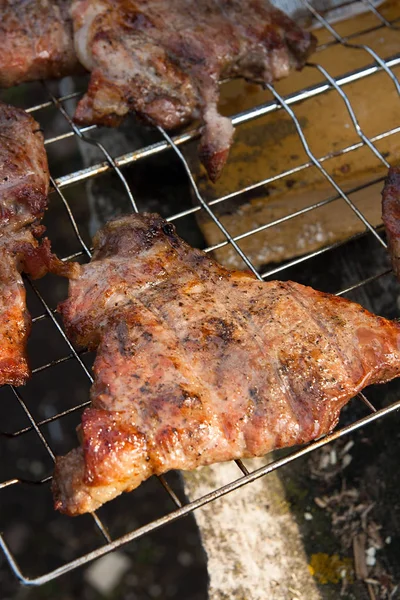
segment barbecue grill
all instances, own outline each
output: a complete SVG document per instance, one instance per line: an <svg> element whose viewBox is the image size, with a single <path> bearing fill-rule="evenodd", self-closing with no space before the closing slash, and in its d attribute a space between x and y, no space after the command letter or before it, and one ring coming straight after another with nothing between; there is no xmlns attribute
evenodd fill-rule
<svg viewBox="0 0 400 600"><path fill-rule="evenodd" d="M303 265L363 236L369 237L376 251L385 254L386 244L381 226L371 222L353 199L353 195L384 181L384 170L398 157L386 156L385 143L400 135L400 124L369 136L361 126L349 92L356 83L369 81L378 76L390 78L392 101L400 101L400 53L385 57L363 42L363 37L373 35L377 39L400 28L400 14L393 19L386 18L384 7L376 8L370 0L364 0L368 27L341 34L339 25L329 23L329 15L318 11L305 1L311 17L320 25L320 36L323 40L304 72L311 70L318 74L317 83L287 94L280 91L280 85L266 85L267 101L232 115L232 121L239 131L242 124L256 122L271 113L286 115L291 121L305 151L306 161L277 173L270 173L266 164L264 177L221 197L207 198L200 188L185 149L198 137L198 129L191 129L174 137L159 127L157 141L115 157L107 147L107 134L103 135L101 144L93 135L95 127L80 128L71 121L69 105L81 92L62 93L59 88L43 82L43 101L26 109L45 127L51 117L60 130L45 139L50 162L61 146L79 140L81 149L93 144L102 158L95 164L82 168L78 157L73 164L78 166L74 171L53 176L49 211L46 224L55 249L66 260L88 260L90 256L90 240L76 190L106 173L114 173L116 181L125 194L126 203L120 210L142 211L147 208L133 193L129 182L129 167L162 157L185 175L191 189L186 205L178 211L163 207L167 219L177 225L179 231L185 238L185 226L196 227L195 217L202 213L218 228L222 241L205 248L208 253L229 245L237 253L244 265L261 280L290 277L294 267ZM57 296L65 297L65 285L48 276L36 284L27 278L28 300L33 316L33 330L30 352L34 365L32 379L26 388L4 387L0 392L1 438L5 448L12 448L15 441L33 457L39 456L45 466L25 472L20 458L8 463L0 485L0 502L8 503L10 489L18 488L33 504L44 497L38 490L45 489L50 504L51 463L57 450L52 441L59 427L72 430L79 423L80 413L88 403L88 390L92 379L89 354L75 348L63 329L56 311ZM1 548L16 577L25 585L38 586L142 537L247 484L360 428L386 417L400 408L400 400L377 410L364 393L359 393L357 399L366 405L367 415L304 447L285 453L260 469L251 472L241 461L237 461L237 479L189 503L179 497L169 476L157 478L172 501L170 512L116 536L112 536L100 512L90 516L103 539L94 549L78 548L76 558L65 561L60 546L57 566L47 572L29 573L18 563L5 536L0 535ZM344 203L360 222L362 231L281 263L257 268L241 246L243 240L282 225L305 214L337 201ZM304 173L315 168L331 190L323 199L234 236L223 223L216 208L280 181L288 181L295 175ZM304 125L296 114L296 108L318 97L331 94L339 94L358 140L347 147L335 147L333 138L331 151L322 156L313 153ZM378 165L376 176L350 188L329 171L329 161L345 155L355 155L366 150L373 154ZM318 62L320 53L329 48L340 48L361 53L367 58L367 64L355 70L333 75ZM345 295L365 287L381 278L392 277L390 268L386 267L335 291L339 295ZM54 405L48 377L66 392L68 399L63 406ZM68 234L58 237L56 218L62 220ZM316 114L314 123L324 131L324 121ZM72 395L76 383L84 392ZM67 523L67 518L59 516L61 527ZM35 405L37 399L41 401L41 413ZM39 527L46 527L45 517ZM62 379L68 371L68 381ZM295 81L302 81L300 73Z"/></svg>

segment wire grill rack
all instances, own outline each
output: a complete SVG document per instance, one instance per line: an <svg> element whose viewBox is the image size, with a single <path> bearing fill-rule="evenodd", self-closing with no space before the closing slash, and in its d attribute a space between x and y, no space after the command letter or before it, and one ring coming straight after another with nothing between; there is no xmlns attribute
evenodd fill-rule
<svg viewBox="0 0 400 600"><path fill-rule="evenodd" d="M177 222L184 217L200 212L206 213L219 229L224 238L222 242L206 249L209 253L230 243L247 267L261 280L274 276L283 276L288 269L347 243L349 239L331 244L260 273L240 246L242 240L341 198L362 223L366 235L372 236L381 247L387 247L379 229L373 226L351 199L351 194L357 188L345 191L327 171L324 164L332 158L367 147L386 168L390 165L376 144L380 141L400 133L400 125L369 138L363 131L346 91L347 86L383 71L392 81L394 94L400 96L400 85L395 73L396 67L400 66L400 53L389 57L380 56L368 46L352 41L363 34L374 32L379 36L386 29L397 30L400 24L400 18L389 22L369 0L364 0L365 9L375 16L376 24L363 31L356 31L345 37L341 36L326 17L305 0L305 4L312 15L331 36L329 41L319 46L313 62L305 68L317 70L323 78L322 82L284 97L271 85L266 86L274 99L232 116L233 125L238 126L277 111L284 111L292 121L308 158L306 162L283 172L270 176L222 197L207 201L200 192L192 172L181 148L200 134L197 129L172 137L159 127L160 141L114 158L104 145L90 138L90 131L96 127L79 128L72 121L65 107L68 101L77 97L78 92L57 96L47 84L43 83L48 98L43 102L27 109L34 114L56 107L69 129L55 136L46 138L47 149L76 136L85 144L95 144L104 159L92 166L51 179L54 203L58 199L64 206L66 220L70 223L79 245L79 251L64 257L63 260L90 258L91 252L81 233L79 219L64 191L74 184L89 181L104 173L113 171L120 180L133 211L139 210L125 176L125 168L137 162L173 150L185 171L198 203L183 211L168 216L168 220ZM325 437L270 463L262 468L250 472L242 462L238 461L238 479L192 502L182 502L164 477L158 478L176 507L171 512L113 540L101 518L96 514L91 515L103 538L103 543L97 548L50 571L31 578L22 572L4 537L0 534L0 545L16 577L25 585L36 586L43 584L184 516L208 503L277 469L333 441L400 409L400 400L378 411L363 394L358 394L369 410L368 415ZM330 183L332 195L307 207L236 236L232 236L215 213L215 206L282 179L314 167ZM339 94L345 105L360 141L322 156L314 156L301 124L293 109L299 103L329 92ZM65 333L57 318L55 307L50 306L36 283L26 280L42 309L33 320L34 324L50 323L54 335L59 336L66 343L67 353L32 370L34 378L66 361L74 361L87 379L92 382L91 370L86 364L84 354L76 349ZM54 454L45 432L47 426L83 409L89 402L80 402L44 419L39 419L24 398L24 391L12 387L1 390L1 395L11 388L14 400L21 408L27 421L25 426L10 432L0 431L2 439L10 440L34 433L50 458L54 461ZM343 46L369 54L370 60L368 65L337 77L331 76L327 70L318 63L318 52L330 46ZM45 485L51 476L35 481L27 481L18 477L0 482L0 497L10 486ZM387 275L391 270L386 269L337 291L337 295L346 294ZM369 186L369 182L357 187L360 191ZM382 176L373 181L382 181Z"/></svg>

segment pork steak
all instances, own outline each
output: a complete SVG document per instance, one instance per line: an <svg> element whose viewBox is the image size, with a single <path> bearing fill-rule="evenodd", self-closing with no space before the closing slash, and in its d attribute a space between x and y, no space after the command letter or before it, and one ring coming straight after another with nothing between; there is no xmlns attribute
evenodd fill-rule
<svg viewBox="0 0 400 600"><path fill-rule="evenodd" d="M124 491L132 490L153 474L161 474L171 469L189 469L220 461L264 455L273 449L308 442L335 428L341 408L367 384L389 381L400 374L400 324L377 317L355 303L291 282L260 282L251 274L226 270L201 251L192 248L176 235L174 227L155 214L126 216L110 222L95 236L93 261L76 269L76 277L70 281L69 297L60 307L68 334L81 346L97 349L90 407L83 412L79 435L81 446L56 460L53 488L56 508L72 516L93 510Z"/></svg>

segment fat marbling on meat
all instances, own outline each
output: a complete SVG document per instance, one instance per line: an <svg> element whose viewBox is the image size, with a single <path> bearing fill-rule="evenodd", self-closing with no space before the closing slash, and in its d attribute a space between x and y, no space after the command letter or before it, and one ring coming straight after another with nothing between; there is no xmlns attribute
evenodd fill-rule
<svg viewBox="0 0 400 600"><path fill-rule="evenodd" d="M125 491L132 490L153 474L161 474L171 469L189 469L220 461L263 455L273 449L308 442L335 428L341 408L366 385L389 380L400 375L400 325L369 313L358 304L291 282L260 282L251 274L226 270L201 251L192 248L176 235L174 226L155 214L122 217L107 224L95 237L93 258L89 264L77 267L75 276L70 282L69 298L60 306L67 332L79 345L97 349L90 407L83 412L79 435L81 446L56 460L53 488L56 508L70 515L91 511Z"/></svg>
<svg viewBox="0 0 400 600"><path fill-rule="evenodd" d="M216 180L226 162L234 131L230 120L218 112L219 81L224 78L240 76L262 83L269 83L288 75L291 69L301 69L317 43L313 35L303 30L267 0L206 0L199 2L188 0L73 0L72 5L76 50L81 63L92 73L88 91L78 105L75 116L77 123L117 126L129 111L134 111L148 120L167 129L179 127L194 119L200 119L203 125L200 146L200 154L211 179Z"/></svg>

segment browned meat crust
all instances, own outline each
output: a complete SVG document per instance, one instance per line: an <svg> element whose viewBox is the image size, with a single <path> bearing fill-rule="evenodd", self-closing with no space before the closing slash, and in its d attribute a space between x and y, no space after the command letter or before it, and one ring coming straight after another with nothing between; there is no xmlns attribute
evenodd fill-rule
<svg viewBox="0 0 400 600"><path fill-rule="evenodd" d="M0 87L9 87L23 82L41 79L58 78L81 71L74 48L70 10L71 0L0 0L0 38L1 42L0 63Z"/></svg>
<svg viewBox="0 0 400 600"><path fill-rule="evenodd" d="M400 167L394 167L389 169L388 175L385 184L382 194L382 217L386 231L388 243L388 247L392 262L393 269L399 280L400 278Z"/></svg>
<svg viewBox="0 0 400 600"><path fill-rule="evenodd" d="M48 269L64 272L68 269L51 254L48 239L39 246L36 238L43 233L44 227L39 224L46 208L49 185L49 177L46 153L38 123L22 110L0 103L0 384L9 383L19 385L24 384L29 375L26 353L26 342L30 331L31 321L26 307L24 287L21 276L22 270L34 277L42 277Z"/></svg>
<svg viewBox="0 0 400 600"><path fill-rule="evenodd" d="M28 378L29 372L26 355L26 344L30 329L30 317L26 309L25 290L20 273L22 269L22 262L26 253L31 254L37 246L31 226L38 223L46 207L49 184L49 178L46 153L38 123L23 111L0 103L0 251L1 255L0 268L0 384L9 383L20 385Z"/></svg>
<svg viewBox="0 0 400 600"><path fill-rule="evenodd" d="M191 0L74 0L72 4L76 48L80 61L92 74L88 91L79 104L75 116L76 121L83 124L97 123L112 126L118 125L129 111L135 111L152 122L169 129L180 126L199 117L204 124L200 146L201 157L212 180L216 180L227 158L233 135L233 129L230 120L220 115L217 108L219 96L218 81L227 77L243 76L259 82L271 82L286 76L292 68L301 69L317 43L314 37L300 28L282 12L272 6L268 0L204 0L198 3Z"/></svg>
<svg viewBox="0 0 400 600"><path fill-rule="evenodd" d="M110 222L95 238L92 263L79 267L79 276L70 282L69 298L60 307L68 333L81 345L97 350L90 407L84 411L79 435L82 445L56 461L53 488L56 508L72 516L92 510L124 491L130 491L151 475L244 457L261 456L275 448L307 442L335 428L342 406L367 384L387 381L400 374L400 325L371 314L357 304L290 282L260 282L250 274L226 270L200 251L191 248L176 235L174 227L156 215L135 215Z"/></svg>

